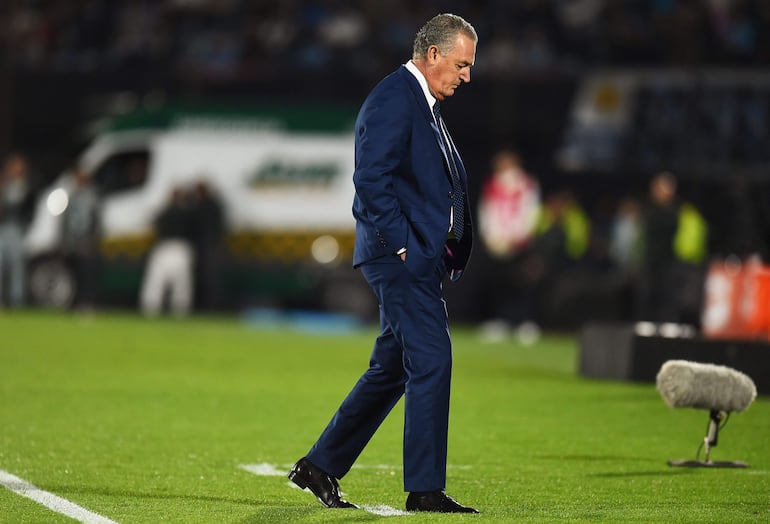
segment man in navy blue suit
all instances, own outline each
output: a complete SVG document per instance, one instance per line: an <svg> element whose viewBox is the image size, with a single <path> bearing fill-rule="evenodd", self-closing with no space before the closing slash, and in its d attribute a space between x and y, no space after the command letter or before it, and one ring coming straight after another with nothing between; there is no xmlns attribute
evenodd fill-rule
<svg viewBox="0 0 770 524"><path fill-rule="evenodd" d="M346 474L396 402L405 395L403 467L407 511L478 513L475 509L463 506L445 494L448 426L452 352L447 313L442 293L442 281L448 273L452 282L460 278L470 254L473 235L467 197L467 177L464 166L439 111L439 103L454 94L457 87L470 81L470 69L474 65L477 37L474 27L457 15L441 14L428 21L416 35L412 59L378 84L361 107L355 129L354 215L357 223L353 265L360 269L379 301L381 331L374 344L369 367L351 391L311 450L294 467L288 477L302 488L309 488L326 507L357 507L340 498L338 480Z"/></svg>

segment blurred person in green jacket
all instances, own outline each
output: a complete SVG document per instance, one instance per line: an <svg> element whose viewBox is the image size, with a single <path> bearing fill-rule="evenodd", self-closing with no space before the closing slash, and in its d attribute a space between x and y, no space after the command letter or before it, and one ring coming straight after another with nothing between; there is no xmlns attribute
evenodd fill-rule
<svg viewBox="0 0 770 524"><path fill-rule="evenodd" d="M589 244L590 226L590 219L570 191L562 190L548 196L540 210L537 221L536 230L538 249L552 263L560 266L580 260L586 252Z"/></svg>
<svg viewBox="0 0 770 524"><path fill-rule="evenodd" d="M517 267L518 277L518 286L515 303L515 308L512 312L514 323L523 332L539 331L539 326L542 322L559 321L556 317L560 317L563 310L565 299L578 291L577 287L571 285L565 275L578 266L589 248L590 219L569 190L558 190L545 197L539 209L534 230L534 235L529 248Z"/></svg>

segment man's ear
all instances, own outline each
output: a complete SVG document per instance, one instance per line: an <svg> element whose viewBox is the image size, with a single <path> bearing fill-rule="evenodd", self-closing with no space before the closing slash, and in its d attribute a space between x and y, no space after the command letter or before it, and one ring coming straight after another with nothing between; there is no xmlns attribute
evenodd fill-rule
<svg viewBox="0 0 770 524"><path fill-rule="evenodd" d="M440 53L439 48L435 45L431 45L428 49L427 56L429 61L434 62L438 60Z"/></svg>

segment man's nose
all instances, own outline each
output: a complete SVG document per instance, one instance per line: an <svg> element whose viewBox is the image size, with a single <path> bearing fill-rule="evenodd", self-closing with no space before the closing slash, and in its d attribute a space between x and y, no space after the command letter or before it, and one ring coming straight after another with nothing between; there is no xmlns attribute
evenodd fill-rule
<svg viewBox="0 0 770 524"><path fill-rule="evenodd" d="M461 70L460 77L460 79L464 81L465 83L469 83L471 79L470 68L466 68L466 69Z"/></svg>

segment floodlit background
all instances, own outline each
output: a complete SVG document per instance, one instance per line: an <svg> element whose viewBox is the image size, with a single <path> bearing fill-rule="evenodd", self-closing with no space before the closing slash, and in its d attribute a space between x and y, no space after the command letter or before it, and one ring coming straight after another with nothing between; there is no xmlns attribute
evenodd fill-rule
<svg viewBox="0 0 770 524"><path fill-rule="evenodd" d="M352 238L351 198L352 142L350 131L358 107L374 84L409 58L413 36L423 21L439 12L458 12L476 27L480 40L471 82L446 104L445 115L468 169L479 238L471 269L460 284L446 287L453 319L574 330L590 320L647 320L701 324L705 276L714 262L746 263L753 255L765 260L770 229L768 180L770 79L765 70L770 54L768 3L748 0L563 1L535 0L516 2L365 1L53 1L11 0L1 9L0 151L7 160L18 154L26 164L28 199L21 219L26 237L26 271L23 277L25 305L95 308L113 306L157 312L173 309L176 299L157 292L154 304L141 306L151 249L161 240L156 219L178 189L187 208L185 237L193 247L194 283L182 312L252 308L324 310L368 318L373 304L357 273L348 270ZM77 170L92 180L98 201L89 251L67 245L65 228ZM646 216L651 176L667 170L676 178L675 213ZM6 281L3 304L14 306L13 287ZM507 182L493 179L493 171L508 172Z"/></svg>

